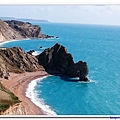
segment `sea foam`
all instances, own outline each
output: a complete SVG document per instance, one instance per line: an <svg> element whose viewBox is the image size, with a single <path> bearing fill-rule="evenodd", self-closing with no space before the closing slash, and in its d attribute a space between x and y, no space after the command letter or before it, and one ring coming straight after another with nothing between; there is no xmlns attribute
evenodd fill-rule
<svg viewBox="0 0 120 120"><path fill-rule="evenodd" d="M35 56L36 56L40 54L42 52L38 51L36 51L31 54Z"/></svg>
<svg viewBox="0 0 120 120"><path fill-rule="evenodd" d="M35 90L35 86L36 86L38 81L40 81L45 78L46 78L46 76L44 77L33 80L31 83L30 82L26 90L26 96L31 99L31 100L34 104L42 109L45 114L50 115L58 115L49 107L51 106L46 105L46 102L45 104L44 99L40 98L38 98L37 91Z"/></svg>

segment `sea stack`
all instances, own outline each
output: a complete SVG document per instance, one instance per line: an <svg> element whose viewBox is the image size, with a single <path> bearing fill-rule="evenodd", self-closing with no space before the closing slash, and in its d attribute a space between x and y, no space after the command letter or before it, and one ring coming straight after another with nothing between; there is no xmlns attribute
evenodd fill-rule
<svg viewBox="0 0 120 120"><path fill-rule="evenodd" d="M66 75L70 77L79 77L79 80L82 81L89 81L87 76L88 74L88 66L86 62L80 61L76 63L75 64L72 56L70 53L68 53L67 49L63 46L57 43L58 44L56 44L52 47L44 50L41 54L37 56L39 64L43 66L47 72L52 72L54 71L55 73L58 72L62 74Z"/></svg>

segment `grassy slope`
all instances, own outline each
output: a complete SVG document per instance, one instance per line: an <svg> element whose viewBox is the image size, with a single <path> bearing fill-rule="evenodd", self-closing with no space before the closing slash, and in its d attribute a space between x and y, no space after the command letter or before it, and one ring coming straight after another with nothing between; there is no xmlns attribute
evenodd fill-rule
<svg viewBox="0 0 120 120"><path fill-rule="evenodd" d="M17 97L11 92L4 87L1 83L0 81L0 111L5 111L8 107L9 109L9 106L14 104L20 102L18 98L19 97Z"/></svg>

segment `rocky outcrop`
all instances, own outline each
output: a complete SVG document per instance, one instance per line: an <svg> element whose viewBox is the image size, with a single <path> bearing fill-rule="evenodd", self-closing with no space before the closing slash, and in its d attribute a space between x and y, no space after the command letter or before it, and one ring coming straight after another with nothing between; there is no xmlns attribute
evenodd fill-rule
<svg viewBox="0 0 120 120"><path fill-rule="evenodd" d="M38 25L32 25L32 24L28 22L23 22L14 20L8 21L10 20L6 21L5 21L10 27L16 31L22 36L25 38L50 38L55 36L51 36L42 34L42 31L40 26Z"/></svg>
<svg viewBox="0 0 120 120"><path fill-rule="evenodd" d="M88 66L86 62L80 61L76 63L75 64L73 58L71 54L67 52L67 49L63 46L57 43L57 45L56 43L53 47L43 50L45 51L41 53L41 54L37 56L39 63L39 64L43 65L43 67L47 70L45 71L51 72L49 71L53 71L57 72L56 71L68 76L73 77L77 77L81 78L78 80L83 81L88 81L87 74L88 76Z"/></svg>
<svg viewBox="0 0 120 120"><path fill-rule="evenodd" d="M3 58L2 57L1 55L0 57L0 78L3 78L8 79L9 74L7 68L7 67Z"/></svg>
<svg viewBox="0 0 120 120"><path fill-rule="evenodd" d="M21 48L17 47L12 47L14 48L0 48L0 77L4 78L8 76L10 74L7 72L12 72L19 73L26 72L24 71L30 72L38 70L44 70L44 68L40 65L38 64L38 60L35 56L25 53Z"/></svg>
<svg viewBox="0 0 120 120"><path fill-rule="evenodd" d="M42 53L35 57L36 56L31 55L31 50L29 54L24 51L20 48L19 47L7 48L0 48L0 77L8 79L9 75L9 72L21 73L26 71L29 72L40 70L45 70L50 73L52 73L54 70L54 73L58 72L71 77L79 77L80 79L80 81L88 81L87 74L88 76L88 66L86 62L80 61L76 63L75 64L72 55L69 53L68 53L67 49L63 46L57 43L52 47L44 50Z"/></svg>
<svg viewBox="0 0 120 120"><path fill-rule="evenodd" d="M13 29L5 22L1 20L0 21L0 41L3 41L15 39L23 39L24 37L17 32L17 31Z"/></svg>

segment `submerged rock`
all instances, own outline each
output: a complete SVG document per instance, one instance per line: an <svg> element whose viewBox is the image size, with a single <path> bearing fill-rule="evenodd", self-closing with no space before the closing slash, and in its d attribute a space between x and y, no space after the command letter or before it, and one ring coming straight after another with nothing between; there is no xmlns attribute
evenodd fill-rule
<svg viewBox="0 0 120 120"><path fill-rule="evenodd" d="M46 71L51 72L55 71L53 72L57 73L55 72L61 73L68 76L73 77L79 77L79 80L82 81L88 81L87 74L88 76L88 66L86 62L80 61L76 63L75 64L72 56L70 53L68 53L67 49L63 46L57 43L58 44L56 44L52 47L44 50L41 54L37 56L39 63L40 64L44 67Z"/></svg>

